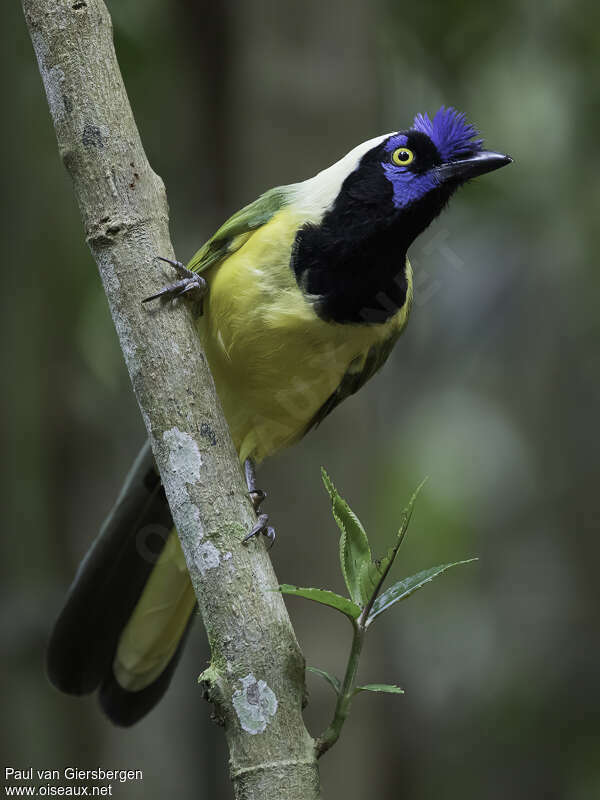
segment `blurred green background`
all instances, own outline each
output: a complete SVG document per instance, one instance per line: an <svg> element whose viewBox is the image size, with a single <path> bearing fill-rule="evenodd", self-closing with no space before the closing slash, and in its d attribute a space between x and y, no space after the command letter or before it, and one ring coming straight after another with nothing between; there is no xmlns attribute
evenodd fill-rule
<svg viewBox="0 0 600 800"><path fill-rule="evenodd" d="M370 136L408 126L416 112L451 104L468 113L493 148L511 153L517 163L464 189L411 250L418 291L410 324L383 372L297 447L266 464L259 476L279 538L272 555L280 581L339 588L336 533L318 471L324 463L381 548L397 527L402 507L421 477L430 475L394 575L477 554L481 561L451 573L388 615L373 629L359 676L365 681L397 682L407 690L404 697L360 696L338 746L322 762L323 795L333 800L379 797L591 800L600 796L599 487L599 202L600 14L595 3L452 0L446 3L339 0L216 2L212 0L110 1L118 56L149 160L167 184L176 252L186 260L229 214L272 185L305 179ZM115 730L103 719L93 699L77 700L55 693L42 673L44 642L75 569L115 496L144 434L94 263L85 245L70 183L60 160L42 86L18 2L0 4L4 85L1 330L3 513L1 605L3 760L10 766L143 769L144 783L115 788L115 797L230 797L225 743L194 683L210 655L199 623L165 700L133 730ZM341 617L300 600L287 600L308 663L341 673L350 630ZM305 718L313 735L328 723L334 698L326 684L309 675L310 702Z"/></svg>

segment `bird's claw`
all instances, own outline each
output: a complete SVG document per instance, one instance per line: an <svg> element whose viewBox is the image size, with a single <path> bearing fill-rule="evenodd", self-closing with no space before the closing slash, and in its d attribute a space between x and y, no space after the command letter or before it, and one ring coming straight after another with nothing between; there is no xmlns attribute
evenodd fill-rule
<svg viewBox="0 0 600 800"><path fill-rule="evenodd" d="M257 521L249 533L243 538L243 543L245 543L254 537L260 534L264 535L270 542L268 549L272 547L275 541L276 535L274 528L268 524L269 520L268 514L259 514Z"/></svg>
<svg viewBox="0 0 600 800"><path fill-rule="evenodd" d="M157 256L157 259L169 264L183 277L194 277L196 274L191 271L181 262L179 260L166 258L167 257Z"/></svg>
<svg viewBox="0 0 600 800"><path fill-rule="evenodd" d="M252 458L247 458L244 463L244 468L249 497L252 503L255 513L258 514L260 506L267 496L266 492L256 486L255 466ZM262 534L268 538L270 543L268 549L273 546L276 536L274 528L268 524L269 518L267 514L263 513L258 516L257 521L250 532L243 538L243 543L256 536Z"/></svg>
<svg viewBox="0 0 600 800"><path fill-rule="evenodd" d="M207 283L203 277L187 269L181 262L163 257L159 256L157 258L169 264L177 271L181 278L177 281L164 287L158 292L144 299L142 302L146 303L156 299L163 298L166 300L172 300L190 292L196 292L200 299L204 296L207 290Z"/></svg>

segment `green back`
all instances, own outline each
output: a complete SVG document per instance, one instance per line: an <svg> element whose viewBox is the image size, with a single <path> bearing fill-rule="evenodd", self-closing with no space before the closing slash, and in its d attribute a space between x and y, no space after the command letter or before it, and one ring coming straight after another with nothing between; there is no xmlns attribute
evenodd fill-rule
<svg viewBox="0 0 600 800"><path fill-rule="evenodd" d="M289 187L283 186L274 188L264 193L255 201L241 209L229 218L217 231L197 252L189 262L188 267L192 272L201 272L237 250L246 240L243 236L262 226L270 220L276 212L287 204L289 195Z"/></svg>

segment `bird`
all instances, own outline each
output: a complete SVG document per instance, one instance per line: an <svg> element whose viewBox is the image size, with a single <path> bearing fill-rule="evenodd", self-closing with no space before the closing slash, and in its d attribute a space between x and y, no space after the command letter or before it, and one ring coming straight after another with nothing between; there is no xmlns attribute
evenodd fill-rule
<svg viewBox="0 0 600 800"><path fill-rule="evenodd" d="M407 253L412 243L443 210L456 190L467 182L512 162L509 155L484 149L482 137L464 113L443 105L435 114L417 113L410 128L382 135L359 144L338 161L305 181L273 188L229 218L186 264L171 261L179 279L144 300L196 295L201 305L196 325L235 446L245 470L249 495L258 513L266 494L256 486L255 466L301 438L369 380L383 365L408 321L413 295L413 275ZM79 568L48 642L46 665L50 681L63 692L79 695L97 691L101 709L115 725L131 726L155 707L168 687L194 616L195 598L178 538L148 443L132 467L119 498ZM275 534L266 514L261 514L245 541L263 532L271 541Z"/></svg>

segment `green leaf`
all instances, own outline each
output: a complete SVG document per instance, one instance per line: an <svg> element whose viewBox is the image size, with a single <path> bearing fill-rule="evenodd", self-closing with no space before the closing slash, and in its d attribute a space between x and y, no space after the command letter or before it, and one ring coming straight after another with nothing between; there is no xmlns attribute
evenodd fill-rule
<svg viewBox="0 0 600 800"><path fill-rule="evenodd" d="M396 685L380 684L366 684L368 685L358 686L354 689L354 694L363 691L398 694L404 694L404 690Z"/></svg>
<svg viewBox="0 0 600 800"><path fill-rule="evenodd" d="M311 666L307 666L307 670L325 679L333 688L338 696L341 691L341 683L337 677L329 673L324 670Z"/></svg>
<svg viewBox="0 0 600 800"><path fill-rule="evenodd" d="M380 585L389 567L389 552L383 559L363 564L360 576L361 590L362 594L367 598L367 602L371 599L374 593Z"/></svg>
<svg viewBox="0 0 600 800"><path fill-rule="evenodd" d="M369 598L368 594L364 594L361 576L366 568L371 562L371 553L367 536L360 521L337 491L326 471L322 467L322 476L324 484L330 496L332 504L332 513L341 532L340 543L340 562L346 585L353 601L361 606L365 605Z"/></svg>
<svg viewBox="0 0 600 800"><path fill-rule="evenodd" d="M382 559L364 565L360 576L362 591L371 603L374 599L373 595L378 594L402 544L410 523L417 497L427 478L425 478L415 490L407 506L403 511L400 528L397 534L395 543Z"/></svg>
<svg viewBox="0 0 600 800"><path fill-rule="evenodd" d="M410 577L404 579L398 582L385 591L382 595L375 600L371 612L367 621L367 625L371 624L375 618L392 606L401 601L407 598L437 577L453 567L473 562L478 558L469 559L445 564L422 571Z"/></svg>
<svg viewBox="0 0 600 800"><path fill-rule="evenodd" d="M302 597L338 610L353 620L358 618L361 612L361 608L349 599L328 590L309 588L297 587L287 584L283 584L279 586L279 591L284 594Z"/></svg>

